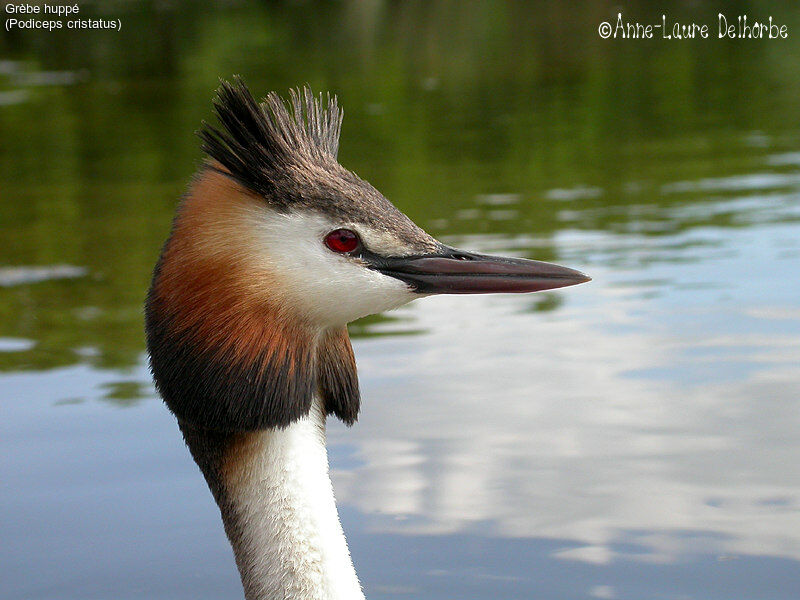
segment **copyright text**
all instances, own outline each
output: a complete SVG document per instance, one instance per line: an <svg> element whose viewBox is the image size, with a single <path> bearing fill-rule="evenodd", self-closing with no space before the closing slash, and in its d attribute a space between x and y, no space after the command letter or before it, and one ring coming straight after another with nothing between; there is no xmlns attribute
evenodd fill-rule
<svg viewBox="0 0 800 600"><path fill-rule="evenodd" d="M677 40L715 37L719 39L787 39L789 34L787 25L776 23L771 15L767 19L757 20L747 15L729 16L718 12L717 21L711 27L708 23L682 22L671 19L662 13L660 21L645 23L625 19L622 13L618 13L615 20L601 22L598 28L598 35L604 39L648 39L659 38L669 40Z"/></svg>

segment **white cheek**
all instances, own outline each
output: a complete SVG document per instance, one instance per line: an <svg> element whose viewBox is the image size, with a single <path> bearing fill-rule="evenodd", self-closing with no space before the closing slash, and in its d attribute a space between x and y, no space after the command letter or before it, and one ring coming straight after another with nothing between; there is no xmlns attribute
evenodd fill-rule
<svg viewBox="0 0 800 600"><path fill-rule="evenodd" d="M328 269L315 281L311 282L307 289L307 297L312 299L310 309L320 314L327 323L334 324L343 324L364 316L396 308L414 299L415 295L410 290L407 284L359 265L344 257L331 253L331 258L340 264Z"/></svg>
<svg viewBox="0 0 800 600"><path fill-rule="evenodd" d="M281 301L289 302L314 321L326 326L341 325L364 316L396 308L417 297L404 282L365 267L350 257L333 252L324 245L323 238L326 233L340 226L319 215L267 213L260 211L251 216L256 219L256 243L260 246L253 257L276 278L280 289L272 291L281 295Z"/></svg>

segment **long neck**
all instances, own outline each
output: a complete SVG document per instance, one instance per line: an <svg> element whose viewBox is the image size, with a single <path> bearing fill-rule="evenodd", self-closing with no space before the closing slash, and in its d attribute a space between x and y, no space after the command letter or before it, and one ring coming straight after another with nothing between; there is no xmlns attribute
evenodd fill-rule
<svg viewBox="0 0 800 600"><path fill-rule="evenodd" d="M363 600L363 596L349 553L339 520L329 475L325 436L325 414L320 401L315 399L308 415L283 428L236 434L224 434L198 429L182 423L181 427L192 454L205 476L220 508L226 532L233 548L247 600Z"/></svg>

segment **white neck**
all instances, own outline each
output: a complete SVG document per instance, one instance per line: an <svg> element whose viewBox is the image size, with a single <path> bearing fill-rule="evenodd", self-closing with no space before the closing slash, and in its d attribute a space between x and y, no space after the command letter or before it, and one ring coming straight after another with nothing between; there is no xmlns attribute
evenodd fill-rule
<svg viewBox="0 0 800 600"><path fill-rule="evenodd" d="M315 399L308 415L285 428L248 433L230 449L223 475L224 494L220 504L227 532L234 549L247 600L363 600L363 596L349 553L338 515L329 474L325 437L325 414L320 401Z"/></svg>

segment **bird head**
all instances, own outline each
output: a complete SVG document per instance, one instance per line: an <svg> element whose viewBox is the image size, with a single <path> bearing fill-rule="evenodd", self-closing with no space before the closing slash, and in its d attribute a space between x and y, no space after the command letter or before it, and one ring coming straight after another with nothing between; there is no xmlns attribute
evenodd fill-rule
<svg viewBox="0 0 800 600"><path fill-rule="evenodd" d="M211 429L238 431L285 426L307 412L314 394L322 395L327 411L352 424L359 409L358 380L345 324L361 317L397 307L423 295L539 291L577 284L590 279L576 270L532 260L481 255L448 247L424 232L372 186L336 161L342 115L335 98L314 97L308 89L292 91L289 104L273 93L258 103L241 80L222 84L214 103L220 126L205 124L199 133L207 158L180 205L155 271L146 306L148 345L155 384L178 419Z"/></svg>

